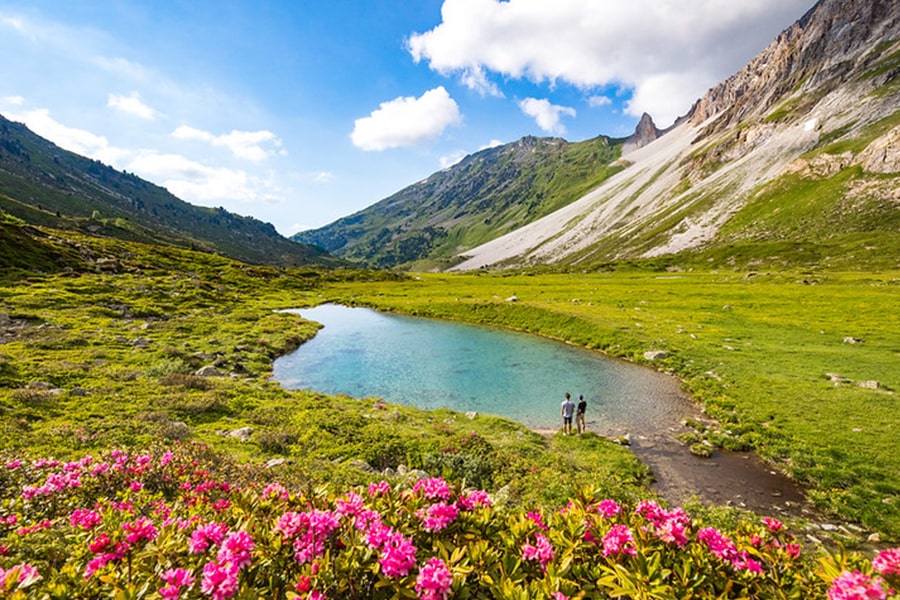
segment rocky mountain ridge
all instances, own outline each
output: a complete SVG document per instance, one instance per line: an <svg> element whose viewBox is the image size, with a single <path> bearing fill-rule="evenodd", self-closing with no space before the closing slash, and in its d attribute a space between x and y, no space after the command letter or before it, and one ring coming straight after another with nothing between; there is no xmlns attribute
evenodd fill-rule
<svg viewBox="0 0 900 600"><path fill-rule="evenodd" d="M522 228L464 253L457 270L552 263L585 264L628 258L661 256L693 249L752 243L829 242L834 252L841 238L869 234L873 250L898 249L898 131L900 127L900 4L885 0L822 0L743 69L708 92L666 134L645 145L630 147L623 157L629 166L577 201ZM814 239L810 225L822 226Z"/></svg>

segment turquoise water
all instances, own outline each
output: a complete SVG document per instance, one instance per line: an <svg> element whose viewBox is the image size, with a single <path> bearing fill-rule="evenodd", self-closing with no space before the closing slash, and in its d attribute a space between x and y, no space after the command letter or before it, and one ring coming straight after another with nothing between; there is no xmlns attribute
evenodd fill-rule
<svg viewBox="0 0 900 600"><path fill-rule="evenodd" d="M312 390L330 394L346 394L357 398L378 397L387 401L427 409L446 407L458 411L503 415L537 429L559 428L561 422L559 406L567 390L575 400L582 393L588 402L587 429L608 435L654 433L678 423L692 407L681 394L674 379L654 371L559 342L527 334L486 327L382 313L373 310L328 304L298 311L304 318L324 324L317 335L294 352L274 361L274 378L287 388Z"/></svg>

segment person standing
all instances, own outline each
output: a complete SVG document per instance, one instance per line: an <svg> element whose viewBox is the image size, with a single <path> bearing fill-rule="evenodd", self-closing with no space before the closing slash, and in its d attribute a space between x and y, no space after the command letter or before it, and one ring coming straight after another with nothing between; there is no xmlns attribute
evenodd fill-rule
<svg viewBox="0 0 900 600"><path fill-rule="evenodd" d="M577 404L576 411L576 428L579 435L585 431L585 418L586 406L587 404L582 394L579 394L579 400Z"/></svg>
<svg viewBox="0 0 900 600"><path fill-rule="evenodd" d="M561 405L561 413L563 420L563 434L568 435L571 433L573 416L575 405L572 401L568 392L565 393L565 398Z"/></svg>

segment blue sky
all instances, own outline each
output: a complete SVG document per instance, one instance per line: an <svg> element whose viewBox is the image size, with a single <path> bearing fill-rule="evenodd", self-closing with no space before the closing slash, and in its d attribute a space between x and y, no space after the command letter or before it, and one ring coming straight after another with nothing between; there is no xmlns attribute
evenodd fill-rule
<svg viewBox="0 0 900 600"><path fill-rule="evenodd" d="M709 88L741 68L813 5L813 0L324 0L33 0L17 2L0 1L0 112L61 146L162 185L181 198L198 205L216 206L273 223L283 235L325 224L362 209L480 149L529 135L555 135L575 142L600 135L629 136L643 111L651 114L659 127L667 127Z"/></svg>

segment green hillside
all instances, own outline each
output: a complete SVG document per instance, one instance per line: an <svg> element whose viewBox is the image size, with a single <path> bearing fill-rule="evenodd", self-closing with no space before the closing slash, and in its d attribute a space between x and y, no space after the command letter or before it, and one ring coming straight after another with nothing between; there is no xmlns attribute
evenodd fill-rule
<svg viewBox="0 0 900 600"><path fill-rule="evenodd" d="M320 246L333 254L376 268L403 268L424 269L449 266L459 252L519 228L572 202L623 168L617 162L623 141L602 136L582 142L570 143L562 139L527 137L513 143L481 151L465 158L458 164L437 173L355 214L341 219L325 227L296 234L292 239Z"/></svg>
<svg viewBox="0 0 900 600"><path fill-rule="evenodd" d="M64 150L31 132L23 125L0 118L0 210L33 225L63 229L125 240L177 245L217 253L251 263L293 265L336 263L319 249L291 241L278 234L272 225L253 218L236 215L221 208L198 207L182 201L167 191L132 174L117 171L101 163Z"/></svg>

